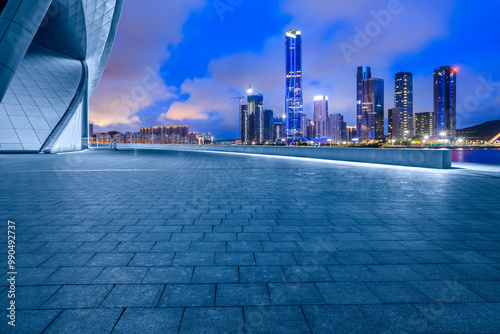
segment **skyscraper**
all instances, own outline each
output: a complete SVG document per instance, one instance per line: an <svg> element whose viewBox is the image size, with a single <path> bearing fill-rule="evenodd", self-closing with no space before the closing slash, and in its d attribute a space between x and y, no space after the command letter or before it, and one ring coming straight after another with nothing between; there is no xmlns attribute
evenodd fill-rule
<svg viewBox="0 0 500 334"><path fill-rule="evenodd" d="M389 109L388 114L388 121L389 137L396 139L404 139L410 137L410 132L404 132L410 130L405 130L404 126L406 118L406 112L403 108L396 107L392 109Z"/></svg>
<svg viewBox="0 0 500 334"><path fill-rule="evenodd" d="M286 125L287 137L294 140L302 138L303 133L302 123L303 105L302 82L302 53L301 32L298 30L292 30L286 33L286 103L285 107L286 113Z"/></svg>
<svg viewBox="0 0 500 334"><path fill-rule="evenodd" d="M246 105L241 105L241 109L240 111L241 115L240 119L241 123L240 131L241 129L240 139L241 137L242 144L248 144L249 141L248 136L248 106Z"/></svg>
<svg viewBox="0 0 500 334"><path fill-rule="evenodd" d="M247 99L248 107L248 125L247 129L248 133L248 142L255 144L263 144L264 142L263 111L263 94L258 94L256 95L249 95Z"/></svg>
<svg viewBox="0 0 500 334"><path fill-rule="evenodd" d="M356 128L358 135L361 133L362 108L363 94L363 86L362 84L364 79L371 79L371 67L365 66L359 66L357 69L357 87L356 85L357 92L356 115Z"/></svg>
<svg viewBox="0 0 500 334"><path fill-rule="evenodd" d="M314 116L313 120L315 125L316 131L315 137L326 137L328 134L328 130L327 126L328 120L328 96L316 96L314 99Z"/></svg>
<svg viewBox="0 0 500 334"><path fill-rule="evenodd" d="M330 115L329 119L331 128L331 132L332 142L337 143L339 143L346 140L346 124L344 121L343 115L339 113L335 114Z"/></svg>
<svg viewBox="0 0 500 334"><path fill-rule="evenodd" d="M427 136L432 137L434 134L434 117L432 112L425 112L421 113L416 113L414 114L415 118L415 136L419 137L423 137Z"/></svg>
<svg viewBox="0 0 500 334"><path fill-rule="evenodd" d="M393 126L393 131L397 130L397 131L402 133L409 138L413 137L414 133L413 106L413 84L412 73L408 72L400 72L395 75L395 87L394 91L395 97L395 102L394 107L397 108L402 109L402 119L400 119L398 125L402 129L396 129L395 130Z"/></svg>
<svg viewBox="0 0 500 334"><path fill-rule="evenodd" d="M273 140L276 141L285 137L286 136L285 125L285 118L283 117L274 117L273 122Z"/></svg>
<svg viewBox="0 0 500 334"><path fill-rule="evenodd" d="M454 139L456 134L456 95L457 73L457 67L443 66L434 70L434 136L442 138Z"/></svg>
<svg viewBox="0 0 500 334"><path fill-rule="evenodd" d="M273 141L273 125L274 119L272 110L264 110L263 117L263 143L267 142L272 143Z"/></svg>
<svg viewBox="0 0 500 334"><path fill-rule="evenodd" d="M358 134L361 141L380 140L384 138L384 80L377 78L371 78L369 79L363 79L362 84L362 106L360 131Z"/></svg>

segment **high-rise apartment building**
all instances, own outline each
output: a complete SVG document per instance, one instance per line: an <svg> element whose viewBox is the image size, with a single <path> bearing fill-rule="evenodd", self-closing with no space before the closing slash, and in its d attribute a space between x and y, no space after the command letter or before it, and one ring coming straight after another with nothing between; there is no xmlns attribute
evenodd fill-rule
<svg viewBox="0 0 500 334"><path fill-rule="evenodd" d="M285 104L286 116L286 130L288 139L296 140L301 138L303 134L302 120L303 108L302 77L302 49L301 32L298 30L291 30L286 33L286 100Z"/></svg>
<svg viewBox="0 0 500 334"><path fill-rule="evenodd" d="M402 119L399 119L398 125L400 128L395 129L393 126L393 131L399 133L403 133L406 138L411 138L414 134L413 103L413 84L412 73L408 72L400 72L395 75L395 86L394 90L395 102L394 107L402 110Z"/></svg>
<svg viewBox="0 0 500 334"><path fill-rule="evenodd" d="M434 127L434 116L432 112L425 112L421 113L416 113L414 114L415 118L415 136L419 137L423 137L427 136L431 137L433 136L435 132Z"/></svg>
<svg viewBox="0 0 500 334"><path fill-rule="evenodd" d="M328 96L316 96L314 99L314 117L313 119L316 131L315 137L319 138L320 137L324 137L328 136Z"/></svg>
<svg viewBox="0 0 500 334"><path fill-rule="evenodd" d="M404 124L405 124L407 114L403 108L396 107L388 110L388 127L389 137L402 140L411 137L409 130L405 130Z"/></svg>
<svg viewBox="0 0 500 334"><path fill-rule="evenodd" d="M453 140L456 135L456 96L457 74L457 67L443 66L434 70L434 137L445 138Z"/></svg>

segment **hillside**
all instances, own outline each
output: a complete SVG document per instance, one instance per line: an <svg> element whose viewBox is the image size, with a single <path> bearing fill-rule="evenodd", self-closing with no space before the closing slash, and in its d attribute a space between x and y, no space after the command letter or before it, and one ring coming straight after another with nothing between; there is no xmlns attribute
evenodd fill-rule
<svg viewBox="0 0 500 334"><path fill-rule="evenodd" d="M462 129L457 130L457 137L462 137L466 138L470 140L483 140L487 141L491 139L497 135L500 131L500 120L493 121L489 121L482 124L469 127Z"/></svg>

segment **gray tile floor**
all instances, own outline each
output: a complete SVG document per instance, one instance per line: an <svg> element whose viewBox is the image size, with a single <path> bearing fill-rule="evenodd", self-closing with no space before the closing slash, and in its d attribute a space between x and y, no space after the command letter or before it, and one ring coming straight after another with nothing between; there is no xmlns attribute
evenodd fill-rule
<svg viewBox="0 0 500 334"><path fill-rule="evenodd" d="M0 333L47 333L461 333L500 333L500 173L493 169L469 169L435 170L217 153L138 151L96 151L77 154L49 155L0 155L0 196L2 275L0 280L1 308L6 309L6 219L15 220L17 227L17 324L15 332L8 328L5 316L0 317Z"/></svg>

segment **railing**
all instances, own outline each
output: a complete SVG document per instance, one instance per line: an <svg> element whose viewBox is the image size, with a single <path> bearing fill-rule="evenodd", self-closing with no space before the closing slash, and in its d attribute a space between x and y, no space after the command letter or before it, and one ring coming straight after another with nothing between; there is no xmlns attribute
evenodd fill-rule
<svg viewBox="0 0 500 334"><path fill-rule="evenodd" d="M93 137L95 138L89 138L89 149L109 148L111 150L116 151L116 147L117 143L115 138L107 138L105 137L101 138L97 138ZM100 139L103 142L99 143Z"/></svg>

